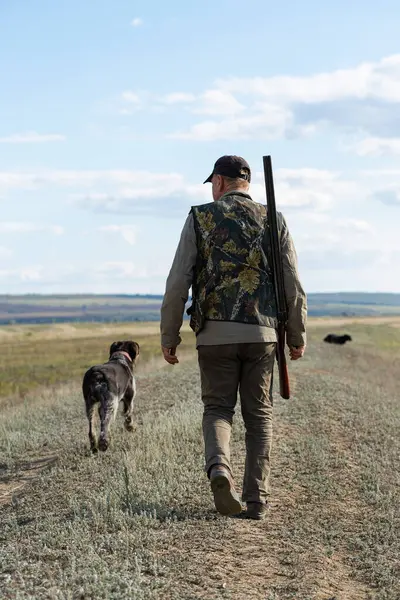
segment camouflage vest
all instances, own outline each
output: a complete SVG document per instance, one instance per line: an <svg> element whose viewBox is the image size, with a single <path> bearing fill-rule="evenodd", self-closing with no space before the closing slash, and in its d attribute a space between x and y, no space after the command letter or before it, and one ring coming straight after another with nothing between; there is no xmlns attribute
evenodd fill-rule
<svg viewBox="0 0 400 600"><path fill-rule="evenodd" d="M272 277L271 260L269 256L268 229L266 225L266 210L264 206L253 201L249 195L239 192L223 196L219 201L192 207L191 212L193 216L197 241L197 259L192 288L192 306L187 310L190 317L190 326L197 335L203 327L205 320L227 321L276 327L276 309Z"/></svg>

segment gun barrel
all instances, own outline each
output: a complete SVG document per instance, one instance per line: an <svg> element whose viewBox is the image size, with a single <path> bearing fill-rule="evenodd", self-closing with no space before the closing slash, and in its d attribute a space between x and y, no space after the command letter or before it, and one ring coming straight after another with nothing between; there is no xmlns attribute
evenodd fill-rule
<svg viewBox="0 0 400 600"><path fill-rule="evenodd" d="M267 218L270 231L271 245L271 253L272 257L276 299L278 320L286 322L287 316L286 303L283 279L283 269L280 248L280 244L277 221L272 165L271 156L264 156L263 159L267 201Z"/></svg>
<svg viewBox="0 0 400 600"><path fill-rule="evenodd" d="M287 364L285 354L285 347L287 314L286 301L284 288L283 269L278 228L272 168L271 156L264 156L263 159L267 201L267 219L270 237L273 277L274 281L275 297L277 309L277 358L279 373L280 395L285 399L290 399L290 388Z"/></svg>

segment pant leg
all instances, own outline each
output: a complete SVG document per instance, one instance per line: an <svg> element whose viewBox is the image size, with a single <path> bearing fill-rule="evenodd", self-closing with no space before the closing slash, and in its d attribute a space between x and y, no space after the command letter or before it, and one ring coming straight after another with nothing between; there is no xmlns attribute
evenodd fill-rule
<svg viewBox="0 0 400 600"><path fill-rule="evenodd" d="M246 458L242 497L244 502L254 501L265 502L269 494L270 458L272 443L272 377L276 348L276 343L255 343L251 344L241 344L239 354L242 361L242 366L240 382L240 388L241 408L246 431Z"/></svg>
<svg viewBox="0 0 400 600"><path fill-rule="evenodd" d="M230 440L232 423L236 405L241 366L238 354L238 344L207 346L198 346L198 357L200 369L202 397L204 406L203 419L203 433L205 449L205 468L208 475L212 466L216 464L225 465L230 471Z"/></svg>

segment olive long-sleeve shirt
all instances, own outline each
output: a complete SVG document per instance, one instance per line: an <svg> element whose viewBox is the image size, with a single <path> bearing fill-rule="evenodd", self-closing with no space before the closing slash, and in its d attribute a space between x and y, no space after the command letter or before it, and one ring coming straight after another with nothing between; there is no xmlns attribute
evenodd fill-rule
<svg viewBox="0 0 400 600"><path fill-rule="evenodd" d="M182 230L179 243L175 255L167 280L165 292L161 309L161 342L163 346L169 348L178 346L181 342L180 331L182 326L185 307L193 280L197 256L197 246L193 215L189 214ZM285 293L288 311L287 334L287 345L292 346L302 346L306 344L307 298L299 279L297 254L284 217L279 213L278 225L281 220L280 239L283 268ZM206 321L203 330L197 335L196 346L205 345L215 345L235 343L270 342L276 342L276 333L274 328L258 325L234 322Z"/></svg>

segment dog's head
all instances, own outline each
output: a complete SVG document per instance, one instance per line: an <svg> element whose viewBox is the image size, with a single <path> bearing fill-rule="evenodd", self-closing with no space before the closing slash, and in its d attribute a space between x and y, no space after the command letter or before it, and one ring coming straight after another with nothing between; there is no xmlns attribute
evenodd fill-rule
<svg viewBox="0 0 400 600"><path fill-rule="evenodd" d="M352 341L352 339L350 335L346 334L343 336L343 340L346 341Z"/></svg>
<svg viewBox="0 0 400 600"><path fill-rule="evenodd" d="M129 341L121 341L113 342L110 347L110 358L115 353L119 351L128 353L133 363L139 355L140 349L139 344L136 342L128 340Z"/></svg>

